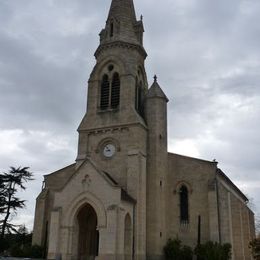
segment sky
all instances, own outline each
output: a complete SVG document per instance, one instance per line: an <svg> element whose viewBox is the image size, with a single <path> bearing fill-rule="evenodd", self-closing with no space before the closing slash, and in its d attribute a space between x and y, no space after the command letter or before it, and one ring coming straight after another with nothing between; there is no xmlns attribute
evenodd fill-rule
<svg viewBox="0 0 260 260"><path fill-rule="evenodd" d="M170 100L168 104L168 151L212 161L216 159L219 166L248 197L255 212L260 212L260 17L260 0L163 0L135 0L136 13L139 18L142 14L145 28L144 45L147 52L146 69L150 86L155 73L158 77L158 82ZM22 223L32 230L34 214L35 200L42 187L43 175L50 173L75 161L77 150L77 128L86 110L87 82L91 71L95 63L94 53L99 43L99 32L104 28L111 0L0 0L0 172L8 171L9 166L29 166L34 175L35 180L27 184L27 190L19 195L27 201L27 207L12 218L15 223Z"/></svg>

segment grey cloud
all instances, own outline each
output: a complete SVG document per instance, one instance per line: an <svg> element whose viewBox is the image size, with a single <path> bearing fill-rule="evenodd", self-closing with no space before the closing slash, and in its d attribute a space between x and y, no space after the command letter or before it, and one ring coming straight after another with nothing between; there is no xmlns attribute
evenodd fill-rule
<svg viewBox="0 0 260 260"><path fill-rule="evenodd" d="M201 157L210 160L216 158L220 163L220 167L237 182L245 182L260 178L258 156L259 152L260 112L259 106L260 86L260 51L259 47L260 37L260 5L258 0L203 1L173 0L166 0L161 3L155 0L135 0L137 15L144 14L145 34L145 46L149 56L146 63L148 78L151 84L153 73L157 74L161 86L170 99L168 106L169 118L169 139L173 141L173 152L175 142L190 139L195 143ZM42 174L56 169L74 161L76 156L77 138L76 129L85 111L87 81L95 61L93 55L99 40L98 34L105 24L110 0L83 1L79 0L35 1L5 0L0 3L0 93L0 130L23 129L24 142L20 144L21 154L15 159L19 164L32 165L38 179L29 191L36 196ZM47 145L48 139L39 136L35 138L28 130L48 132L49 141L55 142L59 136L69 146L54 151ZM1 156L0 160L1 168L15 163L11 157ZM249 196L259 196L257 189L248 188ZM34 201L29 200L29 205L34 205ZM237 107L232 103L239 100ZM31 215L34 206L30 206Z"/></svg>

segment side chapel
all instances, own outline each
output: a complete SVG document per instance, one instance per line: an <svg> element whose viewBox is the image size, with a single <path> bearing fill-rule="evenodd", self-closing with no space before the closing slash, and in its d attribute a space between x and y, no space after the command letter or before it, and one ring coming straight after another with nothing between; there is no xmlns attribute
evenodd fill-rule
<svg viewBox="0 0 260 260"><path fill-rule="evenodd" d="M223 243L232 243L233 260L251 260L248 244L255 235L254 215L247 205L248 199L218 167L217 162L188 157L167 152L167 104L169 100L155 78L149 89L145 69L145 61L147 54L143 45L144 22L136 19L133 0L112 0L105 27L100 34L100 43L95 53L96 62L88 82L88 91L87 110L78 129L79 134L78 151L76 162L44 177L45 186L37 199L33 236L33 243L43 246L46 250L46 258L51 259L61 258L65 260L84 259L111 260L163 260L163 248L169 238L178 238L185 244L195 248L198 238L198 223L200 219L200 231L201 243L211 240Z"/></svg>

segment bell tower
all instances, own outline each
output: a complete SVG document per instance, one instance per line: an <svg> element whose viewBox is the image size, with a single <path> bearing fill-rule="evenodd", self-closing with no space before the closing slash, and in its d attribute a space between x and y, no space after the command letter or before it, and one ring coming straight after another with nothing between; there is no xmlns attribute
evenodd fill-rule
<svg viewBox="0 0 260 260"><path fill-rule="evenodd" d="M146 259L146 168L147 138L147 127L144 117L144 98L148 90L147 78L144 65L147 55L143 45L143 35L144 29L142 19L138 21L136 17L133 0L112 0L107 20L104 28L100 33L100 43L95 53L96 63L90 76L88 83L88 88L87 111L78 129L79 135L77 162L77 168L87 159L92 161L96 165L98 169L106 173L136 201L135 210L135 253L136 259Z"/></svg>
<svg viewBox="0 0 260 260"><path fill-rule="evenodd" d="M148 89L146 74L144 64L147 55L143 47L143 35L144 29L142 20L137 21L134 7L133 0L112 0L111 6L109 12L105 27L100 33L100 43L95 53L96 63L90 76L88 83L88 90L87 111L78 129L79 134L79 138L77 162L79 163L87 157L93 158L103 148L92 142L92 136L95 136L95 140L104 135L104 139L110 132L114 139L116 132L125 130L130 127L139 128L146 132L146 125L144 119L144 97ZM115 150L121 151L122 146L118 144ZM145 153L144 147L137 147ZM136 148L132 139L131 146ZM129 135L129 138L137 138Z"/></svg>

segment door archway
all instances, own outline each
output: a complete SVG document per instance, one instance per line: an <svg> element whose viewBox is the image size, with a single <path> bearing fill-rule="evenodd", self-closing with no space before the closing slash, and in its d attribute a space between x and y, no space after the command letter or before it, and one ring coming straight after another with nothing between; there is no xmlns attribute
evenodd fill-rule
<svg viewBox="0 0 260 260"><path fill-rule="evenodd" d="M97 255L98 255L99 239L99 234L97 228L97 215L93 207L89 204L85 204L80 210L78 213L77 217L78 227L78 260L94 260Z"/></svg>

